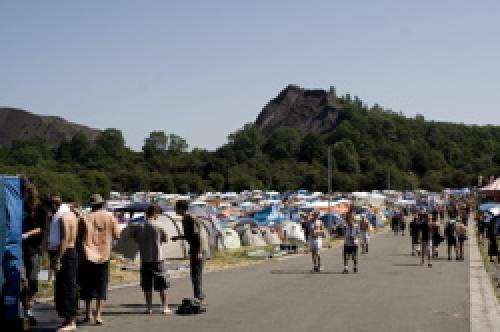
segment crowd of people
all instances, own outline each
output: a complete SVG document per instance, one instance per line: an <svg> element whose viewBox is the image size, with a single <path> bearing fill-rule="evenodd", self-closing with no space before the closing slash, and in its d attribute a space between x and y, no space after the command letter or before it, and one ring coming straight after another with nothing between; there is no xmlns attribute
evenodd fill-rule
<svg viewBox="0 0 500 332"><path fill-rule="evenodd" d="M446 242L448 260L452 260L454 254L457 261L464 261L464 244L467 239L467 223L472 210L472 203L467 199L456 199L445 205L437 205L430 209L423 211L407 208L394 208L391 212L391 218L390 222L394 235L404 235L408 227L411 243L411 256L419 256L420 264L424 265L426 261L428 267L432 267L432 261L438 258L441 243ZM352 210L345 215L345 226L342 231L344 243L343 250L343 273L349 273L349 264L352 260L352 268L354 273L358 273L358 254L368 254L370 233L372 227L366 215L357 214ZM318 272L322 271L320 250L323 245L322 241L327 231L317 212L312 212L303 216L302 224L312 258L313 267L311 272ZM494 254L498 253L496 242L491 239L490 252ZM484 224L480 224L480 229L486 229Z"/></svg>
<svg viewBox="0 0 500 332"><path fill-rule="evenodd" d="M93 194L89 200L91 211L87 213L81 213L71 205L64 204L61 195L53 194L44 203L39 200L36 187L26 182L24 195L23 246L23 263L22 304L30 326L38 324L32 312L33 300L38 291L38 278L42 256L46 251L49 262L49 270L55 274L54 290L55 310L64 321L57 331L72 331L76 329L78 303L81 299L85 304L85 315L81 323L89 323L93 321L96 325L103 325L102 310L107 297L109 278L112 243L120 237L120 229L116 218L104 209L104 201L100 194ZM139 247L141 263L140 276L140 284L145 296L146 314L152 314L152 290L159 292L162 304L162 314L171 314L167 301L167 291L170 285L161 246L168 241L186 240L190 247L191 276L195 299L203 303L205 296L202 286L203 263L205 258L202 248L204 248L200 220L188 213L188 202L179 200L176 204L176 212L182 217L184 235L171 238L157 222L157 218L161 211L157 205L150 205L146 212L146 219L132 236L136 241ZM92 309L92 301L95 301L95 316Z"/></svg>
<svg viewBox="0 0 500 332"><path fill-rule="evenodd" d="M49 259L49 268L55 275L55 310L64 321L57 331L75 331L78 303L81 299L85 304L85 313L82 323L92 323L103 325L102 312L104 304L107 299L112 243L120 237L120 230L116 218L104 209L104 199L97 193L89 198L90 212L82 213L70 205L64 204L61 195L54 194L45 202L40 202L35 185L27 184L24 192L23 251L24 272L23 277L22 304L31 326L37 323L32 311L33 300L38 291L38 276L42 254L46 252ZM188 201L177 201L175 207L176 213L182 217L183 235L169 237L158 218L162 211L158 205L150 205L145 212L145 222L135 228L129 236L137 242L141 259L140 272L140 285L144 293L146 314L153 314L153 291L158 291L162 306L161 313L167 315L172 313L168 306L167 293L170 286L165 257L161 246L170 241L186 240L190 248L189 259L194 298L200 305L204 303L206 296L203 290L202 278L205 259L205 239L202 235L201 222L194 216L188 213ZM464 244L467 239L467 223L472 211L470 200L452 200L448 205L440 205L426 211L403 208L392 209L390 223L395 236L404 235L407 228L411 241L411 255L419 257L420 264L432 267L432 262L438 257L441 243L445 242L447 247L447 260L464 261ZM345 216L345 223L341 233L343 240L343 273L349 273L349 266L352 260L352 272L358 273L359 263L358 254L366 255L369 251L369 240L372 226L367 216L350 211ZM322 272L321 248L328 232L317 211L303 216L303 225L312 259L312 273ZM496 256L500 265L495 230L490 229L494 223L486 223L484 214L476 213L479 243L489 239L489 254L492 261ZM95 313L91 308L95 300Z"/></svg>

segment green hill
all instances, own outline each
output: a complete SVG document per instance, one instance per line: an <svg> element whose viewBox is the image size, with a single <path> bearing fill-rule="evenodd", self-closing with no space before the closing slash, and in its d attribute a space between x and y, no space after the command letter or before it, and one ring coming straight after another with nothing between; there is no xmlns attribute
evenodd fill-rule
<svg viewBox="0 0 500 332"><path fill-rule="evenodd" d="M301 188L327 191L327 149L331 146L333 158L333 184L336 191L387 189L390 175L390 189L422 189L438 190L448 187L475 186L479 175L488 176L500 174L500 128L493 126L478 126L427 121L421 115L412 119L376 106L369 107L356 97L335 95L335 91L306 90L290 85L266 105L254 123L247 124L228 137L228 142L215 151L195 149L188 152L188 143L178 136L160 131L154 132L146 139L142 152L134 152L127 148L121 132L115 129L102 130L95 141L82 133L74 135L71 140L63 142L56 148L38 138L15 142L9 147L0 148L0 173L25 174L38 184L42 192L60 191L66 199L82 201L92 192L107 193L111 190L134 192L147 190L168 192L237 191L248 189L273 189L283 191Z"/></svg>

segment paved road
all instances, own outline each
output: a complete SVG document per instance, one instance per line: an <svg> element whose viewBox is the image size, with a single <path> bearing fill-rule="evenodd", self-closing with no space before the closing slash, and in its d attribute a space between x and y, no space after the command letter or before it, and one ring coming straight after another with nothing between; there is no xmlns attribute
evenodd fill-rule
<svg viewBox="0 0 500 332"><path fill-rule="evenodd" d="M105 311L106 331L218 331L238 332L249 331L350 331L395 331L399 332L416 331L456 332L469 331L469 286L468 262L459 262L440 259L434 262L433 268L419 265L417 259L409 254L409 238L386 233L373 237L369 255L361 257L359 274L340 274L342 267L340 247L322 253L326 271L320 274L310 274L310 257L301 257L234 270L211 273L205 276L208 299L208 312L203 315L188 317L152 315L146 316L140 313L144 310L142 294L137 286L115 291L110 294L110 301ZM177 304L185 297L191 296L191 286L187 279L172 280L171 303ZM41 308L45 323L42 327L54 326L55 320L50 311ZM81 326L80 331L96 331L104 329L91 326ZM441 256L445 254L442 245Z"/></svg>

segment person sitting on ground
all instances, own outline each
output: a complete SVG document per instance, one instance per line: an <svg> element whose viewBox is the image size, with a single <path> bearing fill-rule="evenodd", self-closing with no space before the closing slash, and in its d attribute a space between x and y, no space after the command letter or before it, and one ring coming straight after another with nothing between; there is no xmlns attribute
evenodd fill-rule
<svg viewBox="0 0 500 332"><path fill-rule="evenodd" d="M162 305L162 313L166 315L173 312L168 308L167 295L167 291L170 286L166 266L166 262L162 248L162 245L168 241L168 235L162 224L157 220L161 210L158 205L150 205L146 211L146 221L137 227L133 227L130 236L138 243L141 261L140 276L140 284L145 296L146 306L145 314L152 314L153 310L152 304L153 290L159 292Z"/></svg>

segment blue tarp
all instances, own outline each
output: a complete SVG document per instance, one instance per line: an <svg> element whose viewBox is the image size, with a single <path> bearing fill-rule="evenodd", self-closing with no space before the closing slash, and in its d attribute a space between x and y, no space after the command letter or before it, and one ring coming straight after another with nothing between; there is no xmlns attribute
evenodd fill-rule
<svg viewBox="0 0 500 332"><path fill-rule="evenodd" d="M2 318L6 320L11 320L21 318L20 305L20 298L22 259L22 237L23 205L21 181L19 177L0 176L0 235L2 236L1 269L3 282L2 287L1 301L2 309Z"/></svg>

